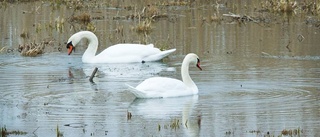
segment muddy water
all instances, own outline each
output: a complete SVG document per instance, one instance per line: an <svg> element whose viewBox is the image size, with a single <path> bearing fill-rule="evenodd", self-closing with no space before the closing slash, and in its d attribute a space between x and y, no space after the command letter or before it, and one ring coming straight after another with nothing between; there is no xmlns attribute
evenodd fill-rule
<svg viewBox="0 0 320 137"><path fill-rule="evenodd" d="M271 23L255 23L251 22L237 23L226 17L222 22L212 22L208 20L216 11L212 4L198 3L192 6L174 6L162 7L160 11L167 14L168 18L160 19L152 24L153 30L149 35L137 34L132 28L139 23L135 20L116 20L112 17L125 16L134 12L111 7L131 5L131 3L112 2L111 6L101 5L101 7L85 8L80 12L64 6L53 6L48 3L29 3L9 4L1 6L1 48L5 47L5 51L0 54L1 91L0 98L0 126L5 127L9 130L18 130L28 132L27 136L56 136L57 125L64 136L246 136L280 135L282 130L292 130L301 129L300 136L320 136L320 105L320 61L319 30L313 26L304 22L310 16L272 14ZM77 48L76 53L70 56L66 55L65 43L70 35L80 30L82 26L76 23L69 23L67 19L73 14L79 14L83 12L88 12L94 17L102 17L92 21L101 45L99 51L115 43L123 42L138 43L154 43L157 47L177 48L176 52L161 62L138 64L83 64L80 57L85 49L85 42ZM180 66L184 55L192 51L201 57L203 72L191 67L191 76L198 86L200 91L198 96L166 99L137 99L127 90L125 83L135 85L147 78L154 76L164 76L180 78ZM16 50L19 44L45 41L51 39L54 47L48 47L46 53L37 57L22 57ZM253 15L257 13L234 6L253 4L244 2L221 6L219 10L220 14L229 12ZM99 68L98 74L94 79L95 83L89 83L88 78L95 67ZM62 29L50 28L50 25L54 26L56 20L61 21L62 17L66 20ZM21 38L22 32L28 32L28 38ZM137 1L136 6L148 4ZM128 112L132 114L131 118L127 117ZM136 10L142 11L142 6ZM302 35L305 39L299 40Z"/></svg>

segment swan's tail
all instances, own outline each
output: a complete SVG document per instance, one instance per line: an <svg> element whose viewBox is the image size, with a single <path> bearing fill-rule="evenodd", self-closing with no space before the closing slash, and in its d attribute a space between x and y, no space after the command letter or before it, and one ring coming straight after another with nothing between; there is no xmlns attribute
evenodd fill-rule
<svg viewBox="0 0 320 137"><path fill-rule="evenodd" d="M132 93L138 98L146 98L146 94L138 90L134 87L128 84L125 84L129 89L131 93Z"/></svg>
<svg viewBox="0 0 320 137"><path fill-rule="evenodd" d="M162 59L175 51L177 50L175 49L171 49L169 50L161 51L160 53L146 57L145 59L144 57L144 61L158 61Z"/></svg>

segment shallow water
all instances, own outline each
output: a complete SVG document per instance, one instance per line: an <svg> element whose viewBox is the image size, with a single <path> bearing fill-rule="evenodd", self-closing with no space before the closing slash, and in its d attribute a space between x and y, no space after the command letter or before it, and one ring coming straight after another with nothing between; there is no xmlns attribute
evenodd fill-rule
<svg viewBox="0 0 320 137"><path fill-rule="evenodd" d="M111 44L121 42L144 43L153 43L157 46L164 46L170 48L177 48L176 52L161 62L139 64L83 64L80 58L86 46L80 45L74 55L67 56L64 43L75 30L68 28L72 25L66 23L64 32L43 30L39 33L35 33L32 24L40 22L44 23L52 21L58 17L69 17L68 8L61 6L59 10L46 10L51 6L41 3L24 3L8 5L12 8L2 8L2 17L7 19L1 22L1 46L15 49L24 39L19 38L23 28L27 29L34 40L40 41L47 37L52 37L56 46L63 48L60 53L57 48L38 57L22 57L16 51L0 54L0 91L0 126L5 127L9 130L18 130L28 132L27 136L55 136L57 125L64 136L240 136L262 136L268 134L278 136L282 130L302 130L299 136L320 136L320 98L320 61L319 30L312 26L305 24L304 17L280 15L275 15L277 19L275 23L265 24L248 23L240 24L225 20L221 23L213 22L203 22L202 17L209 17L214 10L207 5L200 8L186 8L182 6L172 6L168 13L170 18L157 21L152 32L147 37L137 34L129 28L138 22L131 20L111 20L114 15L126 15L127 11L110 8L95 8L87 11L97 16L105 16L104 20L93 20L97 28L96 32L102 45L99 51ZM199 95L179 98L159 99L136 99L127 89L126 84L135 85L147 78L154 76L166 76L180 79L180 66L184 55L192 51L200 56L203 72L194 67L190 69L191 76L199 88ZM88 79L95 67L99 68L97 75L94 79L95 83L90 83ZM27 14L20 11L36 9L40 7L37 14ZM119 26L123 26L123 35L114 32ZM239 7L238 10L229 10L239 13L245 13ZM304 36L304 40L298 41L299 34ZM17 17L24 17L23 21L19 22ZM11 13L18 16L9 16L5 13ZM132 114L131 118L127 118L128 112ZM222 9L221 12L228 12L228 9ZM179 126L172 126L176 121Z"/></svg>

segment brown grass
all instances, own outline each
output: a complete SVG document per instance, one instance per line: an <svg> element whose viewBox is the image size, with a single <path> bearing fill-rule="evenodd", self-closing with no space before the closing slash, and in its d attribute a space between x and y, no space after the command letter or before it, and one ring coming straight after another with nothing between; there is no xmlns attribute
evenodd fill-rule
<svg viewBox="0 0 320 137"><path fill-rule="evenodd" d="M138 33L149 34L152 30L152 25L151 27L152 21L148 19L143 20L145 21L140 21L138 25L132 28L134 30Z"/></svg>
<svg viewBox="0 0 320 137"><path fill-rule="evenodd" d="M44 47L45 47L43 43L38 44L34 43L29 43L31 44L27 44L19 45L18 51L20 52L22 56L27 56L34 57L40 55L44 53Z"/></svg>
<svg viewBox="0 0 320 137"><path fill-rule="evenodd" d="M87 24L91 22L91 18L90 14L86 13L83 13L79 15L74 15L70 17L70 21L73 22L75 22L87 25Z"/></svg>
<svg viewBox="0 0 320 137"><path fill-rule="evenodd" d="M17 130L11 131L9 131L5 128L7 127L2 127L1 130L1 137L6 137L10 135L25 135L28 133L26 132Z"/></svg>
<svg viewBox="0 0 320 137"><path fill-rule="evenodd" d="M299 129L301 128L296 128L298 129L292 129L294 130L290 129L289 130L283 129L281 133L281 134L287 136L287 135L292 136L300 136L300 135L302 132L303 131Z"/></svg>

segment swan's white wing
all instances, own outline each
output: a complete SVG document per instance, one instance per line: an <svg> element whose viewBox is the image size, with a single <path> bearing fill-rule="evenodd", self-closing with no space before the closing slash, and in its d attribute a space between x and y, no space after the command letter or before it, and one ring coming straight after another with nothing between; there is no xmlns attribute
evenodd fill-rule
<svg viewBox="0 0 320 137"><path fill-rule="evenodd" d="M180 96L193 95L193 94L192 90L185 85L182 81L176 79L161 77L155 77L147 79L140 84L133 90L131 90L132 93L136 95L136 97L141 98L159 98L164 97L162 98L171 97L176 97ZM133 88L132 86L131 89Z"/></svg>
<svg viewBox="0 0 320 137"><path fill-rule="evenodd" d="M134 55L143 57L148 55L155 54L159 53L161 51L158 49L153 47L153 44L148 45L134 44L118 44L116 45L110 46L110 47L106 49L102 52L99 54L106 54L111 57L128 56L132 56Z"/></svg>
<svg viewBox="0 0 320 137"><path fill-rule="evenodd" d="M154 48L153 44L146 45L136 44L118 44L109 47L96 56L94 60L99 60L110 63L119 63L134 62L151 61L155 61L160 60L165 57L169 55L171 53L175 51L175 49L173 49L166 51L161 51L157 48Z"/></svg>
<svg viewBox="0 0 320 137"><path fill-rule="evenodd" d="M132 93L138 98L146 98L146 94L138 90L132 86L128 84L124 84L129 87L129 89L131 92Z"/></svg>
<svg viewBox="0 0 320 137"><path fill-rule="evenodd" d="M160 60L165 57L172 53L173 52L177 50L175 49L169 49L171 50L160 51L162 52L152 55L148 56L142 59L145 61L156 61Z"/></svg>

